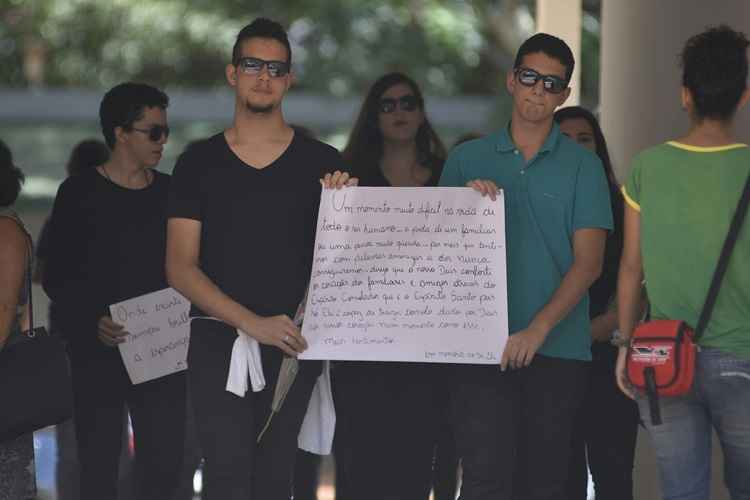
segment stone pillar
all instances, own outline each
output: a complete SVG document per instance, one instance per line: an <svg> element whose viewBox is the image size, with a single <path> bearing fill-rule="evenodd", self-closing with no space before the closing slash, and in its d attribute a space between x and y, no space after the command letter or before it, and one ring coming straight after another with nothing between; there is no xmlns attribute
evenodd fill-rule
<svg viewBox="0 0 750 500"><path fill-rule="evenodd" d="M680 104L681 69L679 65L679 55L686 39L710 26L725 23L750 35L750 3L742 0L714 0L710 2L699 0L602 0L602 20L600 102L601 125L607 140L614 167L621 182L625 179L633 156L642 149L684 134L688 128L688 119ZM655 460L646 431L640 431L635 468L635 499L661 499ZM729 499L723 484L720 445L714 435L714 456L711 498L717 500ZM740 141L750 143L750 109L741 109L738 115L736 131Z"/></svg>
<svg viewBox="0 0 750 500"><path fill-rule="evenodd" d="M571 82L572 92L565 105L577 105L580 101L581 35L582 27L582 0L537 0L536 7L536 32L545 32L564 39L568 44L573 52L576 63Z"/></svg>

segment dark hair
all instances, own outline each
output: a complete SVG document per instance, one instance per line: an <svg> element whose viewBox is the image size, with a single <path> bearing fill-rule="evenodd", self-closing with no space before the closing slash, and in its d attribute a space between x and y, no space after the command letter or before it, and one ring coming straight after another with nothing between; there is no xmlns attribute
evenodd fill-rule
<svg viewBox="0 0 750 500"><path fill-rule="evenodd" d="M134 122L143 118L145 108L157 107L165 110L169 103L169 98L164 92L147 84L127 82L118 85L109 90L104 96L100 105L99 115L103 134L108 147L113 150L116 142L115 127L121 127L126 130L130 130Z"/></svg>
<svg viewBox="0 0 750 500"><path fill-rule="evenodd" d="M87 139L80 142L73 148L66 167L67 172L69 176L78 175L105 163L109 158L109 150L105 144L101 141L96 139Z"/></svg>
<svg viewBox="0 0 750 500"><path fill-rule="evenodd" d="M252 38L266 38L275 40L287 48L288 56L287 62L291 68L292 58L292 53L290 43L286 32L280 23L262 17L256 19L251 23L243 28L238 34L232 52L232 64L236 66L241 58L241 50L243 42Z"/></svg>
<svg viewBox="0 0 750 500"><path fill-rule="evenodd" d="M593 131L596 153L603 165L608 180L611 186L617 189L617 182L611 162L605 138L598 121L594 115L588 110L579 106L569 106L557 110L554 114L554 120L559 124L569 119L583 118L590 125Z"/></svg>
<svg viewBox="0 0 750 500"><path fill-rule="evenodd" d="M690 38L686 43L681 56L683 71L682 83L691 93L695 107L696 118L700 120L706 118L726 121L731 119L746 87L748 72L747 50L749 43L745 35L724 25L709 29Z"/></svg>
<svg viewBox="0 0 750 500"><path fill-rule="evenodd" d="M395 85L404 83L411 88L419 103L420 108L424 108L423 97L419 88L413 80L402 73L395 72L384 75L371 86L365 99L342 155L349 165L365 172L371 172L379 168L379 163L383 154L383 137L379 125L379 102L383 94ZM425 115L424 120L417 132L416 141L418 156L417 160L423 165L433 170L443 163L446 157L446 149Z"/></svg>
<svg viewBox="0 0 750 500"><path fill-rule="evenodd" d="M24 181L24 176L21 170L13 164L12 153L6 144L0 140L0 207L6 207L12 205L16 200L21 190L22 185Z"/></svg>
<svg viewBox="0 0 750 500"><path fill-rule="evenodd" d="M557 37L544 33L537 33L522 43L517 52L514 64L514 69L521 67L523 63L523 58L528 54L532 54L541 52L550 57L559 61L565 68L565 81L570 82L575 66L575 62L573 54L570 48L565 41Z"/></svg>
<svg viewBox="0 0 750 500"><path fill-rule="evenodd" d="M614 233L617 238L622 237L622 226L623 200L612 165L605 138L598 121L594 115L588 110L579 106L570 106L556 110L554 115L554 119L558 125L569 119L581 118L587 121L593 130L596 152L602 163L608 182L610 193L611 204L614 217Z"/></svg>
<svg viewBox="0 0 750 500"><path fill-rule="evenodd" d="M315 133L310 129L304 126L295 124L288 125L295 131L295 135L306 138L311 139L316 139Z"/></svg>

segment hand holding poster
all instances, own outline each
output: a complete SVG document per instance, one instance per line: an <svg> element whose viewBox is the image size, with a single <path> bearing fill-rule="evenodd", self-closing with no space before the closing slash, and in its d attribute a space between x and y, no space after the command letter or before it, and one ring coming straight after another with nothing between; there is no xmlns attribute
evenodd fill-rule
<svg viewBox="0 0 750 500"><path fill-rule="evenodd" d="M504 203L501 193L495 202L468 188L357 188L323 190L319 214L314 259L303 330L310 347L299 358L309 359L444 362L486 364L498 363L508 334L505 255Z"/></svg>
<svg viewBox="0 0 750 500"><path fill-rule="evenodd" d="M126 368L133 384L137 384L187 369L187 351L189 340L189 301L172 287L110 305L110 313L114 322L122 325L129 335L125 337L126 341L118 346Z"/></svg>

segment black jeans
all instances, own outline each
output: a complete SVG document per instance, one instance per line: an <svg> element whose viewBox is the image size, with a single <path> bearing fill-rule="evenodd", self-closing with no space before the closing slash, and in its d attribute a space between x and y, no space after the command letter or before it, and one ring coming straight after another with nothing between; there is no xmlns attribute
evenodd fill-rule
<svg viewBox="0 0 750 500"><path fill-rule="evenodd" d="M74 401L74 419L80 469L81 500L116 500L120 457L122 444L123 414L126 404L132 421L135 447L135 461L136 497L140 500L161 500L172 497L177 487L183 459L186 384L184 371L137 385L131 383L117 350L91 353L72 350L71 355Z"/></svg>
<svg viewBox="0 0 750 500"><path fill-rule="evenodd" d="M322 369L322 362L301 361L298 375L287 396L280 412L275 415L261 442L257 445L257 437L268 418L282 356L278 349L261 345L261 352L266 385L264 390L254 394L250 388L245 397L239 397L225 390L233 344L236 338L236 330L220 322L208 320L193 320L188 358L188 383L194 412L198 438L205 462L204 486L208 500L288 500L292 481L299 431L316 381Z"/></svg>
<svg viewBox="0 0 750 500"><path fill-rule="evenodd" d="M428 500L431 485L433 454L438 422L437 391L443 383L442 367L428 364L406 363L336 363L334 370L334 392L337 417L335 445L336 467L336 500Z"/></svg>
<svg viewBox="0 0 750 500"><path fill-rule="evenodd" d="M456 381L452 393L452 403L458 454L462 457L463 477L461 500L564 500L573 421L582 401L587 366L586 362L547 357L537 354L529 367L501 373L498 366L463 366L456 369Z"/></svg>
<svg viewBox="0 0 750 500"><path fill-rule="evenodd" d="M625 396L617 386L614 375L617 351L613 346L596 344L592 349L594 357L591 367L586 394L574 426L571 456L567 488L567 499L572 500L586 500L588 486L587 459L594 483L597 498L608 500L633 500L633 483L632 476L639 419L637 404Z"/></svg>

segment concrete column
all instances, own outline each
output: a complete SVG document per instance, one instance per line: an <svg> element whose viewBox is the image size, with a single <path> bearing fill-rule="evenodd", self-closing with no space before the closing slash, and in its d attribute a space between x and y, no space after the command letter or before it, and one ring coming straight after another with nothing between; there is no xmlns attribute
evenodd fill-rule
<svg viewBox="0 0 750 500"><path fill-rule="evenodd" d="M679 136L687 131L688 119L680 104L681 69L679 65L679 56L686 39L710 26L725 23L750 35L750 2L742 0L626 0L602 0L602 22L600 100L601 123L606 137L615 169L621 182L629 169L632 158L637 152L650 146ZM750 142L750 109L743 109L738 113L737 132L742 142Z"/></svg>
<svg viewBox="0 0 750 500"><path fill-rule="evenodd" d="M582 12L582 0L537 0L536 7L536 32L545 32L561 38L567 42L573 52L576 63L571 82L571 94L565 105L575 105L580 103L580 87Z"/></svg>
<svg viewBox="0 0 750 500"><path fill-rule="evenodd" d="M709 26L725 23L750 35L750 3L743 0L714 0L710 2L699 0L602 0L602 20L600 102L601 123L618 177L624 182L633 156L642 149L684 134L688 127L688 118L680 106L681 69L679 65L679 56L686 40ZM661 499L655 458L646 431L641 431L639 435L635 469L635 499ZM729 499L723 484L720 444L714 435L713 459L712 500ZM743 109L738 114L737 133L741 141L750 143L750 109Z"/></svg>

